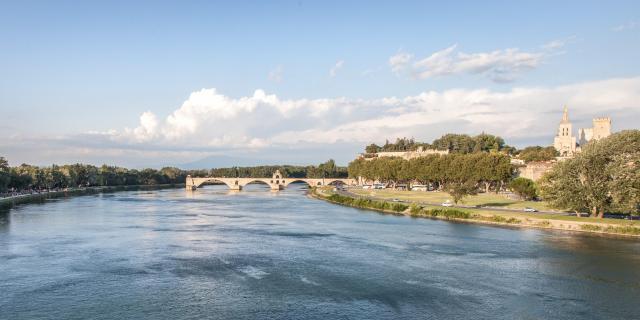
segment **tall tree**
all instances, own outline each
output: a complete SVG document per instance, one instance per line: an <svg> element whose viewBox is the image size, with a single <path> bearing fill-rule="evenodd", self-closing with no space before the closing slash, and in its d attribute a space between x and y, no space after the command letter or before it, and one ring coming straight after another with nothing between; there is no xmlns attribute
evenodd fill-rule
<svg viewBox="0 0 640 320"><path fill-rule="evenodd" d="M603 213L627 209L626 213L638 212L631 209L639 202L637 189L638 185L633 180L637 172L636 160L640 151L640 130L627 130L612 135L599 141L592 141L574 158L560 163L542 178L542 187L543 197L556 207L579 211L587 211L592 216L603 217Z"/></svg>
<svg viewBox="0 0 640 320"><path fill-rule="evenodd" d="M8 162L4 157L0 157L0 192L6 192L10 182L11 176L10 168Z"/></svg>

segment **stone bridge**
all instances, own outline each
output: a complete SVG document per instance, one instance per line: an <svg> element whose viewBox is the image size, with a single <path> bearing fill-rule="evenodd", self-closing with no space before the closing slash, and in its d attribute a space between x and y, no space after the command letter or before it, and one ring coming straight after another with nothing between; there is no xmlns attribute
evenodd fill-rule
<svg viewBox="0 0 640 320"><path fill-rule="evenodd" d="M217 177L212 177L194 178L189 175L186 179L186 190L195 190L204 183L212 182L225 184L230 190L242 190L243 187L250 183L263 183L269 185L270 189L275 191L283 189L290 184L296 182L302 182L307 183L310 187L317 186L324 186L334 184L356 185L357 181L353 179L323 178L291 178L283 177L278 169L270 178L239 178Z"/></svg>

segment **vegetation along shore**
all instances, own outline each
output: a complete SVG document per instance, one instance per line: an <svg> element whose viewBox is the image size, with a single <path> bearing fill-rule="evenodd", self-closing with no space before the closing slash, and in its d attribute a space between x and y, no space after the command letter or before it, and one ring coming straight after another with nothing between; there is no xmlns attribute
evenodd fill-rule
<svg viewBox="0 0 640 320"><path fill-rule="evenodd" d="M398 215L402 215L419 218L428 218L461 222L507 226L514 227L539 228L590 233L594 234L640 238L640 221L633 221L613 219L602 219L590 217L578 217L571 215L499 211L482 208L477 209L469 208L447 208L430 205L422 205L412 201L395 202L391 200L376 200L358 196L352 196L336 193L330 188L313 188L310 193L312 197L337 204Z"/></svg>

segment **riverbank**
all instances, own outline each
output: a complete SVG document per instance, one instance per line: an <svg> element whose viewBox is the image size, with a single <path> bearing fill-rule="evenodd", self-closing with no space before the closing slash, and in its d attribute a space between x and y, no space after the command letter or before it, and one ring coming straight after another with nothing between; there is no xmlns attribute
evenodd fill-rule
<svg viewBox="0 0 640 320"><path fill-rule="evenodd" d="M184 188L185 184L161 184L159 185L143 185L121 186L102 186L79 188L73 188L62 191L55 191L39 193L25 194L10 197L0 198L0 207L9 207L16 205L30 203L36 203L55 198L87 195L92 194L123 191L148 190L153 190L175 188Z"/></svg>
<svg viewBox="0 0 640 320"><path fill-rule="evenodd" d="M421 205L413 202L403 203L369 199L356 196L349 196L335 193L329 188L315 188L309 193L312 197L333 203L357 208L373 210L390 214L410 216L416 218L427 218L460 222L527 228L535 228L579 232L611 236L640 238L640 222L620 220L591 218L561 215L529 213L519 213L496 211L485 209L449 208L427 205Z"/></svg>

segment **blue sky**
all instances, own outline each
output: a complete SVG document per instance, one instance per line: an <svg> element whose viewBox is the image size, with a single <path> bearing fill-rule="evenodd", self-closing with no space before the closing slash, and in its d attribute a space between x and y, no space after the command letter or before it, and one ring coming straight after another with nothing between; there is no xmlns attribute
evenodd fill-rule
<svg viewBox="0 0 640 320"><path fill-rule="evenodd" d="M632 119L640 110L640 5L639 1L536 1L531 3L462 1L449 3L418 1L283 1L279 2L141 1L12 1L0 3L0 132L5 138L0 144L0 153L13 163L92 162L136 166L182 164L224 155L234 161L309 163L332 157L345 164L364 144L406 135L429 141L447 132L477 133L485 131L501 135L514 145L550 144L563 104L568 103L577 126L588 126L591 116L612 115L615 129L638 128Z"/></svg>

